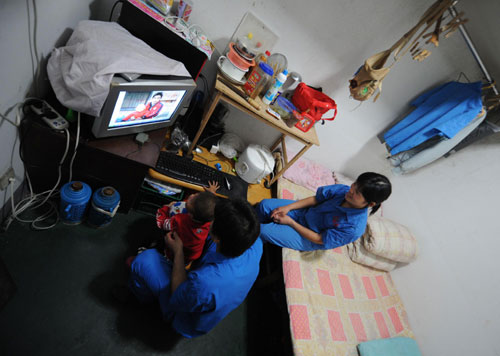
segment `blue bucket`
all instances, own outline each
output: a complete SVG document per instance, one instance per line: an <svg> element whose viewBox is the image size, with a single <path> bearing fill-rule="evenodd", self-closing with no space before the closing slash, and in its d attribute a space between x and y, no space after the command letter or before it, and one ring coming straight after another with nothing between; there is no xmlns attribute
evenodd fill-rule
<svg viewBox="0 0 500 356"><path fill-rule="evenodd" d="M100 188L94 192L92 199L91 206L89 213L88 222L91 226L97 227L101 227L106 226L111 223L112 219L116 213L119 207L120 203L120 195L111 185L106 187Z"/></svg>
<svg viewBox="0 0 500 356"><path fill-rule="evenodd" d="M78 181L73 181L65 184L60 191L60 216L63 223L70 224L80 224L82 221L86 211L86 209L92 193L90 186L85 183Z"/></svg>

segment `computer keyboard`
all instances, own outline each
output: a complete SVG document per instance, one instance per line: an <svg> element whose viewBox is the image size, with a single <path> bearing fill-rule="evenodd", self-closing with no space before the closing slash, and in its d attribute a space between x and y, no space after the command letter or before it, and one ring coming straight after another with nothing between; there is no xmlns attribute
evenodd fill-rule
<svg viewBox="0 0 500 356"><path fill-rule="evenodd" d="M199 162L193 161L170 152L165 151L161 151L158 158L155 169L157 172L169 177L185 182L199 186L208 187L208 181L216 181L220 187L216 193L233 198L247 198L248 184L240 178L217 170Z"/></svg>

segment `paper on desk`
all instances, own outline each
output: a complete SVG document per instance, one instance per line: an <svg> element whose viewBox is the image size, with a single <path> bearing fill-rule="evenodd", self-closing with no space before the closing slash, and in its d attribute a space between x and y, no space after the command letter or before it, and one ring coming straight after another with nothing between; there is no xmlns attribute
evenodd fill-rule
<svg viewBox="0 0 500 356"><path fill-rule="evenodd" d="M181 62L169 58L158 52L141 40L131 35L125 28L114 22L106 22L85 20L78 23L73 33L64 47L54 49L48 61L47 68L49 79L59 101L68 108L94 116L98 116L108 94L111 81L113 76L118 73L135 73L155 75L173 75L190 77L189 73Z"/></svg>
<svg viewBox="0 0 500 356"><path fill-rule="evenodd" d="M145 182L157 191L163 195L168 195L166 196L175 195L180 193L184 190L182 188L170 185L168 185L164 183L152 178L147 177L143 179Z"/></svg>

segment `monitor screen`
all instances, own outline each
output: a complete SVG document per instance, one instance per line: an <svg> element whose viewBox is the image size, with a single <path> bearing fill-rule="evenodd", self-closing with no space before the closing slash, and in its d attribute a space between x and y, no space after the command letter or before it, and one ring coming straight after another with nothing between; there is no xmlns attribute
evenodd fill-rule
<svg viewBox="0 0 500 356"><path fill-rule="evenodd" d="M184 114L189 105L191 97L196 85L191 78L180 78L176 77L156 79L146 78L139 78L132 82L126 81L119 77L115 77L112 82L108 96L99 116L95 118L92 128L92 132L96 138L124 135L149 131L173 125L178 117Z"/></svg>
<svg viewBox="0 0 500 356"><path fill-rule="evenodd" d="M116 129L133 126L140 126L160 122L169 121L178 108L187 90L162 90L160 91L144 91L136 92L120 91L114 108L111 117L108 127L110 129Z"/></svg>

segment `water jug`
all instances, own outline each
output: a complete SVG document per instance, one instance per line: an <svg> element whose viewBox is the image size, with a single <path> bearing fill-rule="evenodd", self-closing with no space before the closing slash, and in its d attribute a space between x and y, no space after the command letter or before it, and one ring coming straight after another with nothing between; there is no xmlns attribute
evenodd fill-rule
<svg viewBox="0 0 500 356"><path fill-rule="evenodd" d="M73 181L63 185L60 191L60 216L63 223L70 224L80 224L82 221L86 211L86 209L92 193L90 186L85 183L78 181Z"/></svg>
<svg viewBox="0 0 500 356"><path fill-rule="evenodd" d="M106 226L110 224L119 207L120 203L120 194L111 185L106 187L100 188L94 192L89 213L88 222L91 226L98 227L102 227Z"/></svg>

